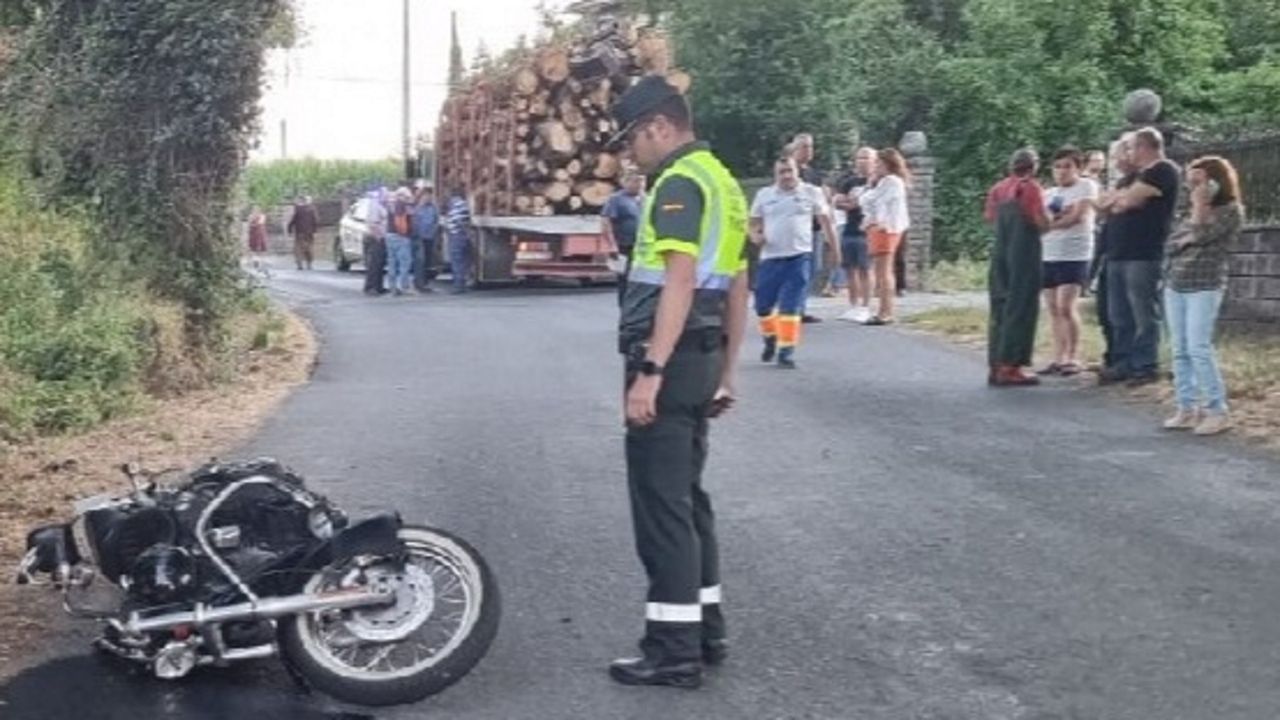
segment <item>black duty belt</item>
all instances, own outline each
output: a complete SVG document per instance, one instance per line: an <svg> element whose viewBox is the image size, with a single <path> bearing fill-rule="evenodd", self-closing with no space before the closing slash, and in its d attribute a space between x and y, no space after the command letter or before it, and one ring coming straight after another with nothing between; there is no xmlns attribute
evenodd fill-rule
<svg viewBox="0 0 1280 720"><path fill-rule="evenodd" d="M711 353L723 348L727 343L727 338L719 327L706 329L687 331L680 336L674 348L674 353ZM638 339L622 337L620 341L620 351L626 358L628 363L638 363L643 361L648 351L648 344L647 339Z"/></svg>

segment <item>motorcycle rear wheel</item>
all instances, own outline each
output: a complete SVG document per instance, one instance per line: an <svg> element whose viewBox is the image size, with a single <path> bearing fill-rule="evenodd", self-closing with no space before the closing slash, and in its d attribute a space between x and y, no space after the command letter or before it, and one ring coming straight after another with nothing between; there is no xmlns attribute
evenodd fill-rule
<svg viewBox="0 0 1280 720"><path fill-rule="evenodd" d="M398 535L406 550L403 563L392 559L377 560L360 571L365 577L394 589L397 600L389 607L303 614L280 621L280 643L286 659L314 687L342 701L371 706L395 705L415 702L441 691L465 676L484 656L496 634L500 615L500 596L492 572L477 551L461 539L441 530L420 526L403 526ZM332 567L311 577L304 591L319 592L336 587Z"/></svg>

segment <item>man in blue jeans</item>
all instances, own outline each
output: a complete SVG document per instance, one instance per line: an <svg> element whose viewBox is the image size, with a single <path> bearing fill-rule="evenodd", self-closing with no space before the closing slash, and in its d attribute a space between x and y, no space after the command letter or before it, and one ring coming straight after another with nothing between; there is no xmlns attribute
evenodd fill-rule
<svg viewBox="0 0 1280 720"><path fill-rule="evenodd" d="M1160 292L1164 247L1172 229L1180 182L1180 169L1165 157L1163 135L1155 128L1145 128L1133 133L1129 149L1133 166L1137 169L1135 181L1124 189L1105 195L1099 205L1111 212L1105 260L1109 319L1112 333L1111 364L1100 373L1099 380L1102 384L1125 382L1134 387L1158 380L1158 350L1161 323Z"/></svg>
<svg viewBox="0 0 1280 720"><path fill-rule="evenodd" d="M447 209L447 248L451 268L453 288L451 294L461 294L467 292L469 279L471 254L470 235L471 213L464 189L460 186L453 189Z"/></svg>
<svg viewBox="0 0 1280 720"><path fill-rule="evenodd" d="M413 231L415 237L414 250L414 287L420 292L430 292L430 284L436 274L435 262L436 248L440 222L439 210L436 205L433 187L426 185L420 189L414 214Z"/></svg>

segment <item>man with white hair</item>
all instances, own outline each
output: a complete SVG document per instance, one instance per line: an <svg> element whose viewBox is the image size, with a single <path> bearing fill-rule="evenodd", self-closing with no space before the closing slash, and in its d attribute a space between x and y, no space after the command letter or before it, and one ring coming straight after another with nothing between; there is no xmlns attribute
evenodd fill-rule
<svg viewBox="0 0 1280 720"><path fill-rule="evenodd" d="M870 271L871 263L866 233L861 226L864 218L861 195L871 188L870 181L876 162L876 149L864 146L855 150L853 171L838 181L836 190L840 193L834 198L835 205L849 212L841 240L841 251L842 263L847 275L850 308L840 319L861 323L871 319L870 300Z"/></svg>

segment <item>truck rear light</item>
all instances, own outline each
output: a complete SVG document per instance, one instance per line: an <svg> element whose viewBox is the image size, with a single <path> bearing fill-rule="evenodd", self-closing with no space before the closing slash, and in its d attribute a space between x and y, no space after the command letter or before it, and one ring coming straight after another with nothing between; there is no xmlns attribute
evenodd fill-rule
<svg viewBox="0 0 1280 720"><path fill-rule="evenodd" d="M516 261L545 261L554 259L554 253L552 252L550 243L544 242L540 242L522 241L517 244L516 253Z"/></svg>

